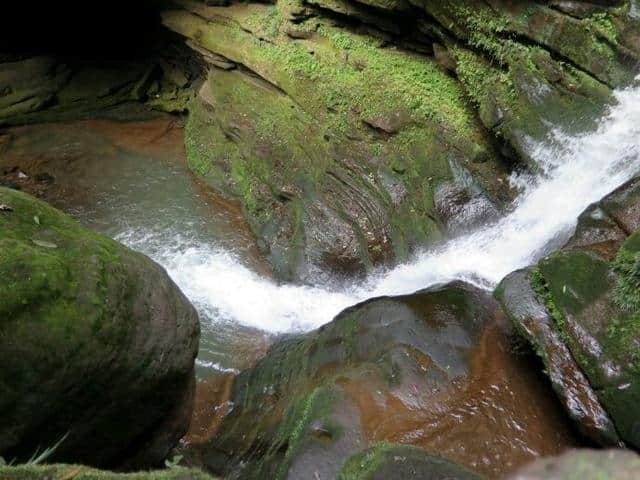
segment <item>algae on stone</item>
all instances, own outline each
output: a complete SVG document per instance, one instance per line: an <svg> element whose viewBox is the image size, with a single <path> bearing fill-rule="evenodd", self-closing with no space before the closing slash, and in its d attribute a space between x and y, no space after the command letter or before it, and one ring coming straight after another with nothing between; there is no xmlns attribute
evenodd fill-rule
<svg viewBox="0 0 640 480"><path fill-rule="evenodd" d="M199 326L195 310L162 268L143 255L132 251L117 242L85 229L63 213L24 193L0 187L0 203L11 207L11 211L0 212L0 332L3 367L0 371L0 410L3 420L0 430L0 455L20 461L29 456L38 445L53 444L68 431L68 436L55 452L53 458L99 465L126 464L147 466L160 461L185 432L191 411L194 378L193 369L198 346Z"/></svg>

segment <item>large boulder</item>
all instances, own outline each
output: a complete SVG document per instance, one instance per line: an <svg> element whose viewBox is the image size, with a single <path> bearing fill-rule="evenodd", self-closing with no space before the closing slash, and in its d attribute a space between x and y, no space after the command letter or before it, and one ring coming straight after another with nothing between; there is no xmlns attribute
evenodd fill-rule
<svg viewBox="0 0 640 480"><path fill-rule="evenodd" d="M124 474L93 469L85 466L77 465L55 464L51 465L34 465L0 466L0 479L5 480L50 480L54 479L85 480L216 480L216 479L196 469L189 469L177 467L165 470Z"/></svg>
<svg viewBox="0 0 640 480"><path fill-rule="evenodd" d="M640 178L635 178L601 201L591 206L581 215L575 234L561 250L543 259L534 267L514 273L505 278L496 291L496 295L518 329L533 345L544 361L555 389L573 419L577 421L582 431L603 445L614 445L621 440L639 449L640 444L640 229L638 209L640 197Z"/></svg>
<svg viewBox="0 0 640 480"><path fill-rule="evenodd" d="M427 471L429 466L418 467L412 454L382 449L363 451L381 442L412 444L485 475L496 478L539 455L555 454L574 441L544 379L531 368L529 358L516 354L505 329L508 325L495 301L485 292L459 282L400 297L377 298L348 309L317 331L278 342L254 368L244 371L236 378L231 392L215 410L232 408L219 424L216 418L213 438L195 438L184 454L214 473L239 479L360 478L381 478L365 475L369 468L384 463L383 472L393 470L397 458L407 460L407 465L397 464L398 476L404 467ZM354 477L338 477L340 472L353 471L360 463L369 465ZM362 452L360 460L347 460Z"/></svg>
<svg viewBox="0 0 640 480"><path fill-rule="evenodd" d="M362 273L379 264L405 261L413 249L430 246L500 216L502 202L510 196L504 176L507 166L504 157L539 168L532 153L536 143L545 140L551 124L575 132L592 127L613 99L612 90L634 81L640 57L639 24L627 2L591 4L576 12L565 2L454 0L435 2L427 0L279 0L274 5L178 0L162 16L164 26L182 36L207 67L209 77L190 108L186 142L190 166L217 190L240 200L262 251L279 279L318 281L327 270Z"/></svg>
<svg viewBox="0 0 640 480"><path fill-rule="evenodd" d="M59 211L21 192L0 188L0 418L0 454L8 460L28 458L37 449L53 445L63 438L54 455L54 460L79 462L100 466L120 465L129 468L152 465L161 461L186 430L192 409L194 380L194 359L198 351L199 323L195 310L162 268L143 255L84 228Z"/></svg>
<svg viewBox="0 0 640 480"><path fill-rule="evenodd" d="M508 171L481 126L460 84L430 58L409 49L387 48L386 39L371 34L366 28L354 29L336 23L332 16L317 14L303 22L292 21L296 8L307 9L293 2L274 5L251 3L231 7L208 6L198 1L180 0L177 7L163 13L163 25L180 34L208 66L208 78L191 106L186 129L186 145L190 166L215 189L240 200L261 249L279 278L317 282L327 270L361 274L380 263L406 260L411 250L438 242L448 233L434 203L434 192L445 183L471 192L457 197L457 210L483 196L499 205L508 195L505 179Z"/></svg>

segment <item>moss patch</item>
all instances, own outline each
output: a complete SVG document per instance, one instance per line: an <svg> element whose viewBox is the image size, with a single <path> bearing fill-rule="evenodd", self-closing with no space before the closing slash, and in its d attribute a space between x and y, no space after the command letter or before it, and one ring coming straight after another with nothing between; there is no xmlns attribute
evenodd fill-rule
<svg viewBox="0 0 640 480"><path fill-rule="evenodd" d="M72 465L56 464L52 465L33 466L21 465L13 467L0 466L0 477L4 480L60 480L64 479L83 480L194 480L215 480L215 478L195 469L188 469L180 467L176 467L170 470L133 473L127 474L98 470L83 465Z"/></svg>

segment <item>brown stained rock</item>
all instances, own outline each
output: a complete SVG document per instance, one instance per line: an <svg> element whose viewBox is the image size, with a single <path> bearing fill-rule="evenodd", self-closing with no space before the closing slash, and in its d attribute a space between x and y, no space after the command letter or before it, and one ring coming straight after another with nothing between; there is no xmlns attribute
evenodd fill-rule
<svg viewBox="0 0 640 480"><path fill-rule="evenodd" d="M640 444L638 416L640 393L640 373L637 353L640 346L640 330L638 326L635 284L637 280L631 266L637 257L640 220L640 179L636 177L587 209L579 218L575 233L562 249L542 259L533 274L528 270L515 272L505 278L496 290L496 295L516 326L544 360L549 377L565 407L583 433L603 445L614 445L619 440L636 447Z"/></svg>
<svg viewBox="0 0 640 480"><path fill-rule="evenodd" d="M554 390L582 433L586 436L605 446L616 446L620 440L613 423L599 401L597 396L589 382L573 358L571 352L554 326L551 316L532 288L530 282L531 271L519 270L508 275L496 290L498 299L520 332L534 347L543 360Z"/></svg>
<svg viewBox="0 0 640 480"><path fill-rule="evenodd" d="M413 123L413 119L409 113L402 111L395 111L375 117L364 119L364 122L373 128L389 134L394 134L398 132L403 128Z"/></svg>
<svg viewBox="0 0 640 480"><path fill-rule="evenodd" d="M241 373L236 379L231 397L234 407L224 419L216 435L204 445L202 459L213 472L238 472L241 478L272 478L277 471L286 479L304 478L301 472L318 472L320 478L334 478L348 457L380 442L408 443L428 450L494 479L539 456L557 453L576 443L553 396L527 358L514 353L506 323L496 302L483 292L460 282L403 296L374 299L348 309L318 331L277 342L255 367Z"/></svg>

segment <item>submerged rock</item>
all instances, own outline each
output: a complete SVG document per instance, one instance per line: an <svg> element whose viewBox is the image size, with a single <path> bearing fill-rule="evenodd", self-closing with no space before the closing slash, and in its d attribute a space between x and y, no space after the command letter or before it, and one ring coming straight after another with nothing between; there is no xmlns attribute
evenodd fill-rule
<svg viewBox="0 0 640 480"><path fill-rule="evenodd" d="M577 450L569 451L557 457L551 457L538 460L526 466L507 479L510 480L632 480L640 477L640 456L633 452L619 449L621 450Z"/></svg>
<svg viewBox="0 0 640 480"><path fill-rule="evenodd" d="M0 213L0 415L0 456L19 461L29 457L38 447L51 446L64 437L54 455L54 460L79 462L100 466L117 465L128 468L158 464L186 431L192 409L194 381L194 359L198 350L199 326L195 310L162 268L145 256L84 228L59 211L21 192L0 188L0 203L9 207Z"/></svg>
<svg viewBox="0 0 640 480"><path fill-rule="evenodd" d="M640 305L640 218L637 213L640 196L640 180L636 178L587 209L580 218L575 234L561 250L541 260L535 268L510 275L498 287L496 294L515 325L534 346L544 361L555 389L572 417L591 438L604 445L612 445L621 440L636 448L640 446Z"/></svg>
<svg viewBox="0 0 640 480"><path fill-rule="evenodd" d="M397 465L398 473L405 467L428 471L429 457L415 458L410 447L403 455L401 446L361 453L379 442L395 442L419 446L482 474L497 477L540 455L555 454L574 441L542 378L532 374L527 358L514 354L497 303L484 292L464 284L456 283L404 296L373 299L344 311L328 324L312 333L277 342L254 368L244 371L236 378L226 406L233 407L220 423L216 418L213 438L195 440L190 448L197 451L193 457L214 473L245 479L352 478L338 474L352 471L359 461L367 463L370 453L380 460L380 475L393 467L397 457L407 459L407 465ZM356 478L380 478L363 470ZM348 460L352 455L361 454L360 460ZM450 463L442 462L444 471Z"/></svg>

